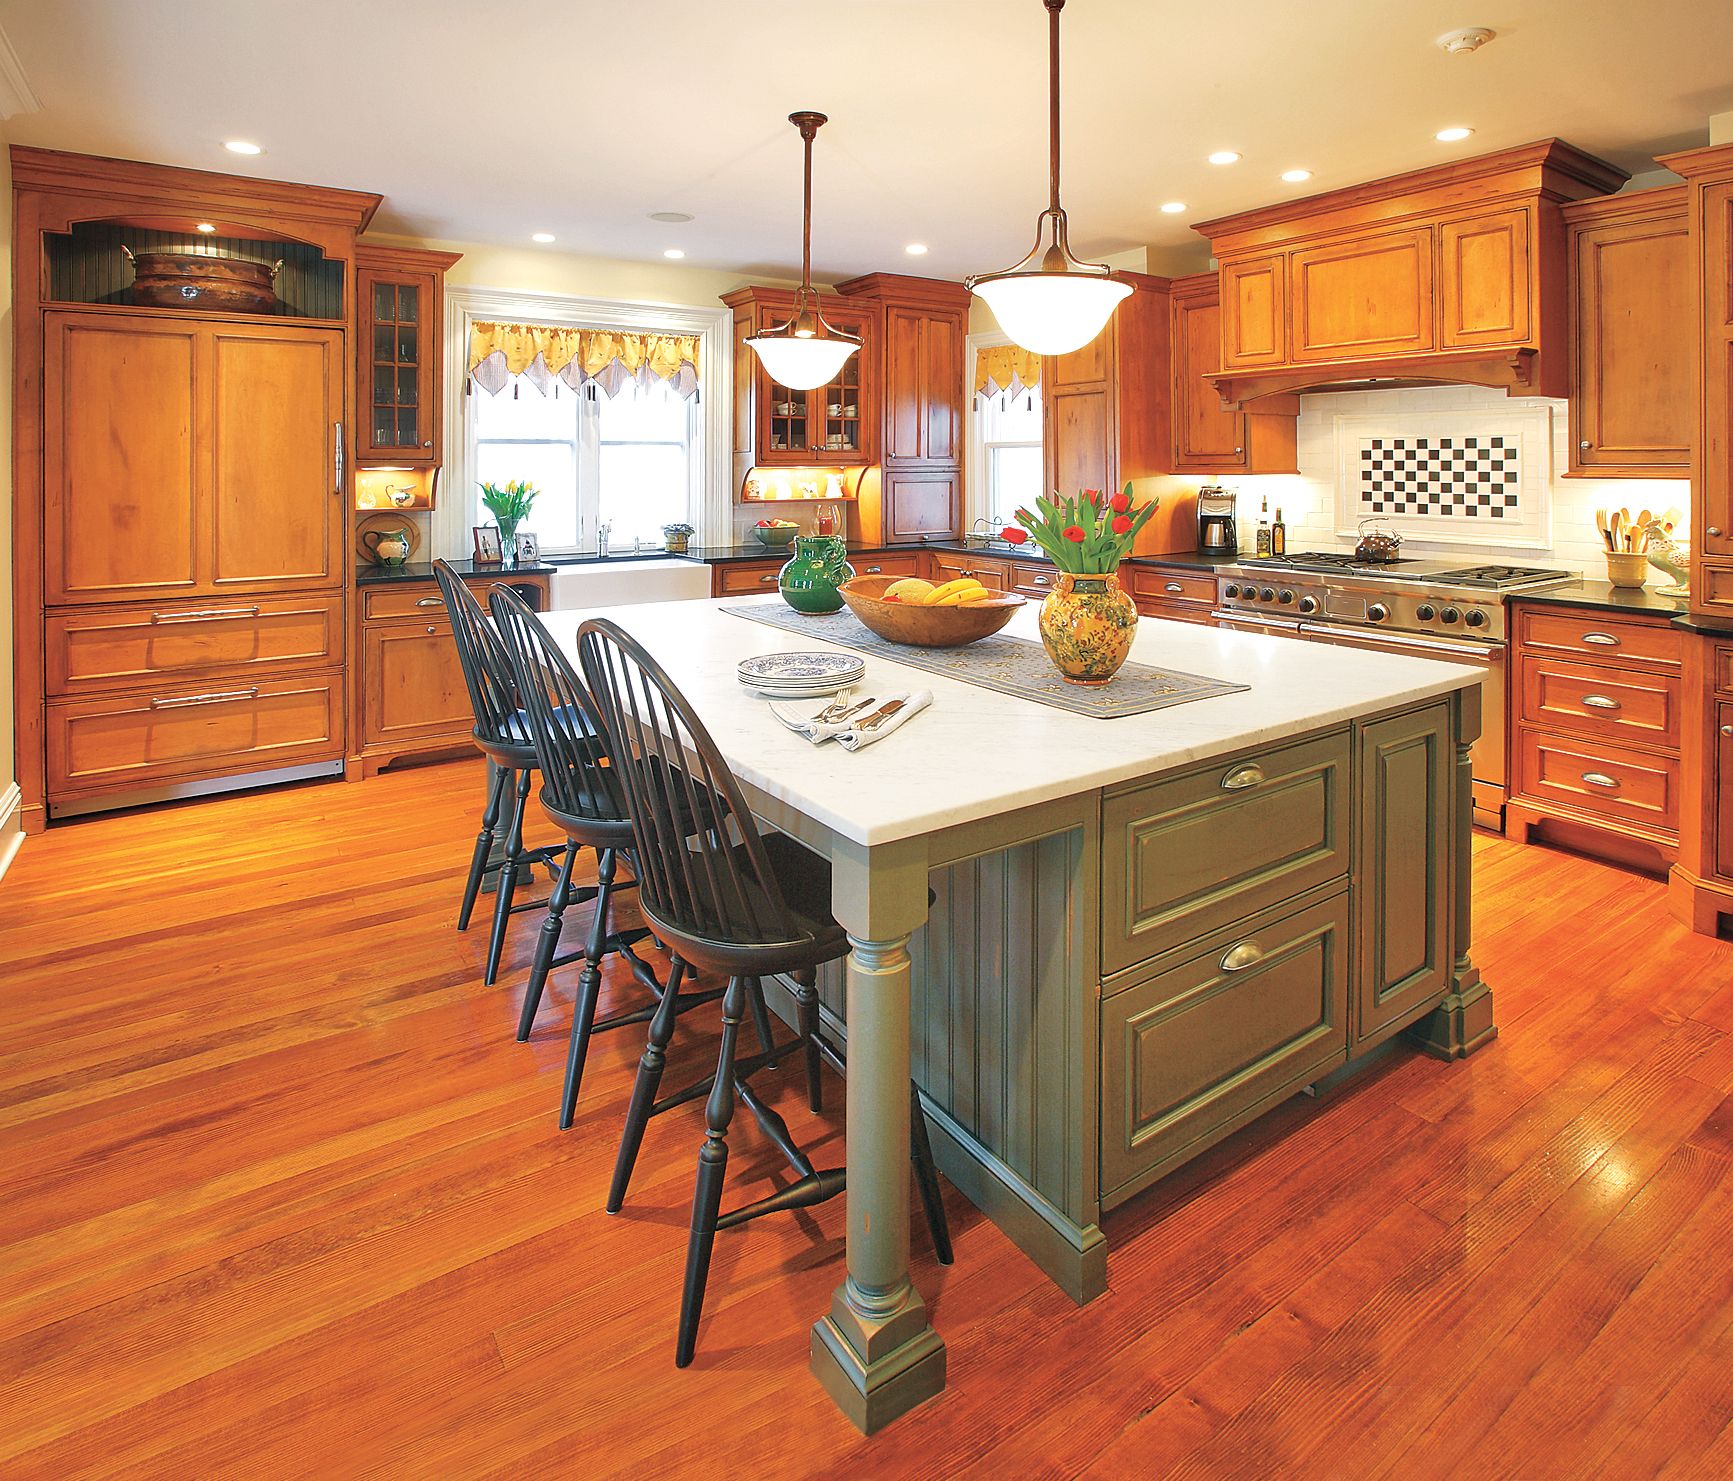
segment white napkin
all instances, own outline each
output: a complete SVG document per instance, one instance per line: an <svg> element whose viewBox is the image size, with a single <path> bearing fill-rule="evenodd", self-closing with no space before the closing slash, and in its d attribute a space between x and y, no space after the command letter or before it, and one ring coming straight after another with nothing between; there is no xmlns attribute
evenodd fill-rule
<svg viewBox="0 0 1733 1481"><path fill-rule="evenodd" d="M790 712L773 700L768 707L782 724L818 745L832 738L846 749L853 751L873 743L894 731L931 702L932 696L930 690L888 693L856 715L837 722L821 722L815 718L829 708L829 704L807 717ZM866 731L858 728L859 722L868 720L885 706L896 700L903 701L902 708Z"/></svg>

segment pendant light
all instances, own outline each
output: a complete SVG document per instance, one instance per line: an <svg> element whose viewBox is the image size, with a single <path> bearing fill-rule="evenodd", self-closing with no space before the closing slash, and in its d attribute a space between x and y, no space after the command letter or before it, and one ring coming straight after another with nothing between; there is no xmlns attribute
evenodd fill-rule
<svg viewBox="0 0 1733 1481"><path fill-rule="evenodd" d="M823 319L810 278L810 247L812 204L812 145L817 129L828 120L825 114L802 110L789 116L804 141L803 261L801 286L796 295L794 316L785 323L765 329L746 340L774 381L793 390L806 390L825 385L835 377L849 356L861 348L862 338L835 329Z"/></svg>
<svg viewBox="0 0 1733 1481"><path fill-rule="evenodd" d="M1050 87L1050 204L1039 219L1035 245L1025 258L1006 271L970 276L965 285L988 304L1003 331L1019 346L1043 355L1060 355L1083 347L1102 331L1118 303L1133 290L1106 265L1079 261L1069 247L1067 218L1060 202L1060 91L1059 26L1064 0L1042 0L1049 15Z"/></svg>

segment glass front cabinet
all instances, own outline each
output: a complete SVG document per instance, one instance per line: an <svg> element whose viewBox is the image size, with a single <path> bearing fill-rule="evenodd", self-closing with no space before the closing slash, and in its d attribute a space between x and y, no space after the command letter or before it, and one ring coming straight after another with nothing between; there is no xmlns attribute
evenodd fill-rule
<svg viewBox="0 0 1733 1481"><path fill-rule="evenodd" d="M364 246L357 249L356 293L357 323L356 343L357 377L355 460L361 467L371 463L410 466L436 466L442 462L443 344L443 276L458 254Z"/></svg>

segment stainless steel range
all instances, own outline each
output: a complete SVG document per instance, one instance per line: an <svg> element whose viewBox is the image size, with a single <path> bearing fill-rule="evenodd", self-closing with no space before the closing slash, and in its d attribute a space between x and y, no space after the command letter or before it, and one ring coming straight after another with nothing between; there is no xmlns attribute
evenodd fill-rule
<svg viewBox="0 0 1733 1481"><path fill-rule="evenodd" d="M1574 580L1574 573L1533 567L1409 559L1377 564L1358 562L1346 553L1309 552L1218 567L1218 605L1213 615L1222 626L1473 664L1485 670L1482 686L1482 733L1472 756L1477 821L1496 827L1501 819L1505 792L1505 654L1508 627L1504 597L1510 593Z"/></svg>

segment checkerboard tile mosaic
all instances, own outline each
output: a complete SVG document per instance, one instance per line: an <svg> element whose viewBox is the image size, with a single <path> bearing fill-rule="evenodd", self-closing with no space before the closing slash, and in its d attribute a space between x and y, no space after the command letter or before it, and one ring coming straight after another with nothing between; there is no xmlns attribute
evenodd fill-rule
<svg viewBox="0 0 1733 1481"><path fill-rule="evenodd" d="M1361 438L1359 444L1359 503L1368 513L1473 520L1519 518L1520 438L1489 435L1485 436L1418 436Z"/></svg>

